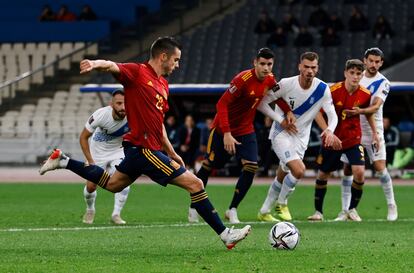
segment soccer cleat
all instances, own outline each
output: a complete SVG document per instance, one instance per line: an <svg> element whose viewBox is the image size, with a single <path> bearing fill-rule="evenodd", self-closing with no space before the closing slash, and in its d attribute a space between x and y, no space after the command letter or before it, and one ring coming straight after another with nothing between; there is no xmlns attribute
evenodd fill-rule
<svg viewBox="0 0 414 273"><path fill-rule="evenodd" d="M119 225L125 225L126 223L127 222L123 220L120 216L121 215L112 215L111 220L112 223Z"/></svg>
<svg viewBox="0 0 414 273"><path fill-rule="evenodd" d="M267 213L263 214L259 212L257 216L257 218L259 221L266 222L280 222L279 220L274 217L269 213Z"/></svg>
<svg viewBox="0 0 414 273"><path fill-rule="evenodd" d="M230 250L235 247L236 244L242 240L249 234L251 230L251 225L247 225L241 229L227 228L220 234L221 241L222 240L226 247Z"/></svg>
<svg viewBox="0 0 414 273"><path fill-rule="evenodd" d="M240 223L240 220L238 219L237 210L236 208L230 208L232 209L228 209L225 213L225 219L230 220L228 221L232 224L236 224Z"/></svg>
<svg viewBox="0 0 414 273"><path fill-rule="evenodd" d="M342 210L334 220L335 221L347 221L348 219L348 212L347 212L343 210Z"/></svg>
<svg viewBox="0 0 414 273"><path fill-rule="evenodd" d="M358 214L358 213L355 208L351 209L350 209L348 213L348 219L352 221L358 222L362 221L362 220Z"/></svg>
<svg viewBox="0 0 414 273"><path fill-rule="evenodd" d="M395 204L389 204L388 207L388 211L387 220L389 221L393 221L397 220L398 216L398 212L397 207Z"/></svg>
<svg viewBox="0 0 414 273"><path fill-rule="evenodd" d="M277 204L275 208L276 213L278 217L284 221L291 221L292 219L292 217L290 213L287 205Z"/></svg>
<svg viewBox="0 0 414 273"><path fill-rule="evenodd" d="M87 210L83 217L83 223L88 224L93 224L94 219L95 215L95 211L93 210Z"/></svg>
<svg viewBox="0 0 414 273"><path fill-rule="evenodd" d="M196 209L190 207L188 213L188 219L189 223L198 223L199 221L199 216L197 211L196 210Z"/></svg>
<svg viewBox="0 0 414 273"><path fill-rule="evenodd" d="M321 212L317 211L315 211L315 213L307 218L310 221L323 221L323 214Z"/></svg>
<svg viewBox="0 0 414 273"><path fill-rule="evenodd" d="M55 149L45 162L44 162L39 170L40 175L42 175L47 172L53 170L60 168L59 163L60 159L62 158L63 152L59 149Z"/></svg>

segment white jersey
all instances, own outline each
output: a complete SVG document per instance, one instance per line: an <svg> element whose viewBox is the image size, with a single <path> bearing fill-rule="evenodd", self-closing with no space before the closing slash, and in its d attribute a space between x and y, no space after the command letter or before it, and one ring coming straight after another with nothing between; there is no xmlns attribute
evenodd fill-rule
<svg viewBox="0 0 414 273"><path fill-rule="evenodd" d="M122 120L114 120L112 113L112 106L106 106L95 111L90 117L84 127L90 132L93 133L90 139L90 149L92 157L95 162L107 162L113 160L119 159L124 157L122 145L123 135L129 130L126 117Z"/></svg>
<svg viewBox="0 0 414 273"><path fill-rule="evenodd" d="M298 150L301 153L305 151L308 145L312 123L320 109L323 108L326 113L332 114L336 117L334 106L332 100L330 89L326 83L317 78L314 78L310 88L305 90L299 85L299 76L293 76L295 77L285 78L278 82L278 90L274 92L268 92L267 96L271 96L273 101L279 98L283 98L290 106L296 117L296 121L295 125L298 130L298 134L291 136L285 131L284 131L279 122L274 121L269 135L269 139L275 139L280 134L285 135L284 137L289 138L294 137L297 145L299 145ZM283 116L283 112L279 107L275 107L275 111ZM335 128L328 128L334 133ZM336 123L332 126L336 126L337 122Z"/></svg>
<svg viewBox="0 0 414 273"><path fill-rule="evenodd" d="M377 72L375 76L371 78L366 77L364 72L364 75L360 82L360 84L368 89L371 93L371 105L376 97L380 97L384 104L390 90L390 83L381 73ZM362 142L365 143L365 142L370 143L372 142L372 131L365 115L360 115L360 119L362 132ZM380 137L382 137L384 132L383 125L383 103L375 114L374 112L374 118L377 131Z"/></svg>

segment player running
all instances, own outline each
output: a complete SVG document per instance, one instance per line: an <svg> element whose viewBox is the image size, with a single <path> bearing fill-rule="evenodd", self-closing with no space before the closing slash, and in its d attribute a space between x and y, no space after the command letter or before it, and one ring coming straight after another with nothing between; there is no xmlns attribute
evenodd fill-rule
<svg viewBox="0 0 414 273"><path fill-rule="evenodd" d="M363 62L357 59L346 60L344 76L345 74L345 81L334 84L330 87L333 101L339 120L335 133L342 142L342 149L337 151L322 146L317 161L319 168L318 174L315 183L315 193L314 197L315 213L307 219L311 221L323 221L323 203L327 188L327 182L331 172L341 168L341 155L345 154L349 160L354 178L351 191L351 200L347 217L352 221L362 221L356 210L356 208L361 198L364 182L365 163L364 150L361 144L361 129L359 116L355 115L348 115L346 111L358 107L363 108L369 106L371 97L370 92L359 84L363 74L364 68ZM364 114L367 118L373 133L371 143L377 150L379 143L374 118L372 114ZM317 118L318 125L323 129L327 127L323 118Z"/></svg>
<svg viewBox="0 0 414 273"><path fill-rule="evenodd" d="M145 63L117 63L105 60L82 60L80 64L80 73L84 74L96 70L110 73L124 86L125 96L125 106L130 133L125 134L123 143L125 157L117 167L113 175L111 175L103 169L95 165L90 165L69 158L57 148L39 170L41 175L49 171L61 168L65 168L111 192L119 192L131 184L143 173L162 186L170 184L183 188L190 193L192 205L203 218L217 234L228 249L232 249L235 245L249 234L251 227L247 225L240 229L227 228L222 222L210 201L204 189L202 181L183 167L184 163L181 158L174 150L168 138L163 122L165 113L169 110L168 100L169 90L167 80L163 77L169 75L178 67L181 56L181 46L173 37L160 37L153 42L150 51L150 60Z"/></svg>
<svg viewBox="0 0 414 273"><path fill-rule="evenodd" d="M115 166L119 164L125 156L122 147L122 136L129 131L125 112L124 93L123 89L117 89L112 94L110 106L103 107L95 111L90 117L86 123L84 128L80 136L80 145L87 162L90 164L96 165L108 171L109 174L113 174L115 170ZM87 180L83 193L85 201L87 206L86 211L83 217L83 223L92 224L95 216L95 202L97 194L96 190L97 185ZM129 193L130 187L128 186L121 191L114 194L114 206L111 218L111 221L116 224L127 224L120 216L121 211L125 204Z"/></svg>
<svg viewBox="0 0 414 273"><path fill-rule="evenodd" d="M360 115L362 134L361 143L367 152L370 162L373 166L379 178L386 200L388 208L387 221L393 221L397 220L398 216L397 206L395 201L393 188L392 179L386 167L386 147L384 138L383 117L383 106L390 90L390 82L379 72L384 60L384 53L378 48L370 48L365 51L364 58L364 63L366 67L361 80L360 84L368 89L371 94L371 103L369 107L362 109L358 107L354 107L354 109L347 111L347 115ZM344 168L344 176L342 179L341 193L342 209L335 221L343 221L347 220L347 211L350 204L351 190L351 186L353 178L349 162L345 156L340 159L345 163ZM379 139L380 146L377 151L372 144L372 132L366 117L362 114L374 114L374 119Z"/></svg>
<svg viewBox="0 0 414 273"><path fill-rule="evenodd" d="M259 105L258 109L267 115L271 116L273 111L268 104L277 99L282 98L288 102L291 107L296 119L295 125L298 130L297 134L291 134L281 126L280 122L274 120L269 136L272 143L272 148L280 160L280 164L278 168L276 177L270 187L266 198L258 214L258 220L270 222L279 221L271 215L270 211L276 205L277 217L285 221L291 221L292 217L287 206L288 198L294 190L297 183L303 178L306 168L302 160L308 145L312 123L319 110L323 109L327 115L328 119L328 127L323 131L321 135L325 140L325 145L332 146L336 148L340 148L340 141L333 133L338 122L328 85L326 83L315 77L318 71L318 66L319 56L313 52L305 52L300 57L300 62L298 66L299 71L299 75L292 77L282 79L277 85L276 92L269 92ZM276 106L275 112L281 114L283 112Z"/></svg>

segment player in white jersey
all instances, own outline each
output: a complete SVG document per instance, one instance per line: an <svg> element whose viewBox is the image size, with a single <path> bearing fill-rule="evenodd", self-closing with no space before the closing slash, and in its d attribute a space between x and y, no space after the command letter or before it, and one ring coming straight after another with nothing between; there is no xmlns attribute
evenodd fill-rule
<svg viewBox="0 0 414 273"><path fill-rule="evenodd" d="M285 221L290 221L292 218L287 206L287 200L289 196L294 190L297 183L304 175L306 168L302 160L308 145L312 123L318 112L323 109L328 118L328 128L322 132L321 136L324 140L324 145L340 148L340 141L333 133L335 130L338 120L332 100L330 89L326 83L315 77L318 71L318 55L313 52L306 52L301 55L298 68L300 73L298 76L282 79L278 84L278 89L273 92L269 92L263 99L258 109L268 116L272 117L272 110L269 104L279 98L283 98L291 107L296 119L295 125L297 129L297 134L292 134L283 128L280 123L275 118L269 136L272 143L272 147L280 160L280 165L277 171L277 175L269 189L268 194L258 214L258 219L262 221L267 221L274 222L278 220L269 213L276 202L276 212L278 217ZM275 112L283 115L280 109L276 107Z"/></svg>
<svg viewBox="0 0 414 273"><path fill-rule="evenodd" d="M119 164L124 157L122 143L123 135L129 131L126 116L124 101L124 92L120 89L116 89L112 94L112 98L110 106L103 107L95 111L90 117L80 135L80 145L88 163L93 164L105 169L111 174L115 171L115 166ZM84 198L87 206L86 211L83 217L83 222L87 224L92 224L95 216L96 184L87 181L84 190ZM126 222L121 218L120 213L126 202L130 188L128 186L120 192L114 194L114 208L112 214L111 221L116 224L125 224Z"/></svg>
<svg viewBox="0 0 414 273"><path fill-rule="evenodd" d="M371 93L371 103L369 107L362 109L356 107L348 113L352 115L361 114L360 118L362 134L361 143L367 151L370 161L373 165L376 172L379 177L386 199L388 207L388 211L387 220L394 221L398 219L398 213L393 190L392 179L386 167L386 147L384 138L383 117L383 106L390 90L390 82L378 71L383 64L384 54L379 48L370 48L365 51L364 58L364 63L366 67L361 80L360 84L368 89ZM351 186L353 178L347 158L344 156L340 159L345 163L341 191L342 209L335 221L346 221L346 213L349 206L351 195ZM369 114L374 112L374 117L376 128L380 141L380 147L377 151L372 144L372 131L364 114Z"/></svg>

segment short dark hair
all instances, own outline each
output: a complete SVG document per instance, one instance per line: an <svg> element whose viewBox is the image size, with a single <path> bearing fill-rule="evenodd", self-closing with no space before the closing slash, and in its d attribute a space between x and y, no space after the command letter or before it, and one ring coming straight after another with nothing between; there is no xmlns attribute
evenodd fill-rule
<svg viewBox="0 0 414 273"><path fill-rule="evenodd" d="M273 51L269 48L266 47L259 49L257 53L256 58L257 59L261 58L261 57L265 59L274 59L275 55Z"/></svg>
<svg viewBox="0 0 414 273"><path fill-rule="evenodd" d="M150 54L151 58L154 58L163 53L165 53L169 56L173 54L174 53L176 48L180 49L180 51L182 47L180 43L174 38L170 36L164 36L156 39L151 46L150 50Z"/></svg>
<svg viewBox="0 0 414 273"><path fill-rule="evenodd" d="M364 63L361 60L357 59L351 59L346 61L345 68L346 71L350 69L355 68L361 71L364 71L365 67Z"/></svg>
<svg viewBox="0 0 414 273"><path fill-rule="evenodd" d="M118 89L113 90L111 94L112 96L113 97L114 97L119 94L124 96L125 94L123 89L122 88L118 88Z"/></svg>
<svg viewBox="0 0 414 273"><path fill-rule="evenodd" d="M380 56L383 61L384 57L384 54L382 50L377 47L371 47L373 48L369 48L365 51L364 56L364 58L368 58L369 55Z"/></svg>
<svg viewBox="0 0 414 273"><path fill-rule="evenodd" d="M310 60L308 61L313 61L315 60L319 61L319 55L317 53L313 52L305 52L300 55L300 59L301 63L304 59Z"/></svg>

